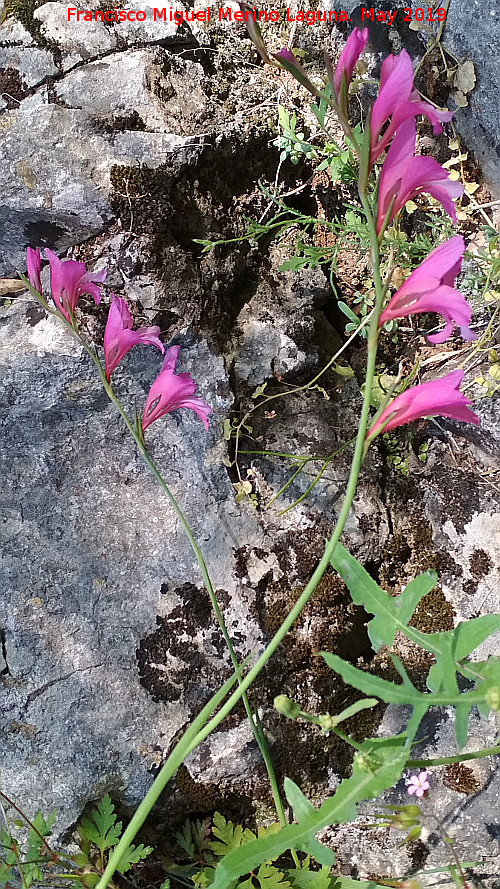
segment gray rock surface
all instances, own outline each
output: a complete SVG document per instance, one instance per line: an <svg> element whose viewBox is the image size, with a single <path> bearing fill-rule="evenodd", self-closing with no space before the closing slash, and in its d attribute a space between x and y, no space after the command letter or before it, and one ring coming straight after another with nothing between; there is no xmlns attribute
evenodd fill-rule
<svg viewBox="0 0 500 889"><path fill-rule="evenodd" d="M102 392L87 358L55 320L41 318L37 307L23 300L2 315L1 342L2 387L10 405L3 413L2 474L6 496L2 506L2 595L0 625L3 629L6 666L2 676L2 784L31 809L55 806L60 810L60 831L72 823L88 800L108 789L121 793L125 801L137 803L151 781L148 770L155 764L153 748L166 749L190 714L180 687L172 703L156 703L139 682L135 653L141 639L153 631L156 617L163 618L187 604L186 629L190 626L189 603L183 602L183 584L191 584L192 608L199 608L204 596L195 559L165 497L137 456L120 419ZM209 436L193 413L183 412L150 429L150 445L203 544L215 583L226 591L226 615L235 630L240 627L242 654L261 646L260 631L250 613L253 595L235 580L231 550L251 541L264 543L254 512L237 508L225 469L211 449L218 439L218 424L232 400L222 362L202 343L183 350L183 368L200 381L200 395L210 399L216 413ZM145 351L133 363L138 384L131 387L126 370L117 376L117 387L131 404L144 401L144 391L160 366L160 358ZM199 643L215 682L229 669L216 631L191 628L185 651ZM194 699L207 692L200 672L190 677ZM36 380L27 399L23 391L27 379ZM182 658L169 655L172 671Z"/></svg>
<svg viewBox="0 0 500 889"><path fill-rule="evenodd" d="M56 96L68 107L85 110L91 117L98 120L104 118L110 121L135 113L145 128L162 132L161 105L148 88L148 79L154 76L153 66L159 67L164 60L161 49L155 56L154 50L129 51L126 56L127 76L124 80L124 58L122 53L111 54L102 59L77 68L67 74L55 87Z"/></svg>
<svg viewBox="0 0 500 889"><path fill-rule="evenodd" d="M34 47L12 47L0 48L0 69L14 69L18 71L24 85L28 88L36 86L48 77L57 75L60 71L55 64L52 54L46 50Z"/></svg>
<svg viewBox="0 0 500 889"><path fill-rule="evenodd" d="M89 114L85 110L67 108L52 104L40 105L34 109L32 100L26 100L18 110L6 112L0 122L3 130L2 151L4 161L0 170L0 185L3 208L0 224L0 274L8 275L25 267L25 246L41 244L63 250L98 233L112 217L110 171L113 164L158 166L169 158L180 165L196 150L192 139L159 133L151 134L129 131L107 134L97 132Z"/></svg>
<svg viewBox="0 0 500 889"><path fill-rule="evenodd" d="M101 21L91 21L81 22L73 19L68 20L68 7L57 2L48 2L34 11L34 19L40 23L42 36L50 44L57 46L69 59L64 67L70 67L78 60L89 60L114 50L117 44L117 39L108 27Z"/></svg>

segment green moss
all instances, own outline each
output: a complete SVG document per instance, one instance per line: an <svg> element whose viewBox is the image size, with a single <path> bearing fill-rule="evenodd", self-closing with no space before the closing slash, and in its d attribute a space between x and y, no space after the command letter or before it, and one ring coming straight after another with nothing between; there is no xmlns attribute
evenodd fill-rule
<svg viewBox="0 0 500 889"><path fill-rule="evenodd" d="M426 633L446 631L454 628L454 622L455 612L452 606L446 599L441 589L437 587L423 597L416 609L410 623L410 625Z"/></svg>
<svg viewBox="0 0 500 889"><path fill-rule="evenodd" d="M40 23L34 19L34 11L44 4L45 0L5 0L5 4L2 12L1 23L10 18L14 18L19 21L39 44L44 45L46 42L42 36Z"/></svg>

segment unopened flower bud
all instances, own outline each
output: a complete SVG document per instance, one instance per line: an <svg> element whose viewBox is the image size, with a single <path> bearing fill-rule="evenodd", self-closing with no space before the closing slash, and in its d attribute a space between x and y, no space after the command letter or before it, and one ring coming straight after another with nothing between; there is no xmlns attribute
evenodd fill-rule
<svg viewBox="0 0 500 889"><path fill-rule="evenodd" d="M301 708L299 704L285 695L280 695L274 698L274 708L282 715L291 719L295 719L301 714Z"/></svg>
<svg viewBox="0 0 500 889"><path fill-rule="evenodd" d="M500 711L500 688L497 686L493 686L487 690L485 697L487 703L492 710L496 711Z"/></svg>

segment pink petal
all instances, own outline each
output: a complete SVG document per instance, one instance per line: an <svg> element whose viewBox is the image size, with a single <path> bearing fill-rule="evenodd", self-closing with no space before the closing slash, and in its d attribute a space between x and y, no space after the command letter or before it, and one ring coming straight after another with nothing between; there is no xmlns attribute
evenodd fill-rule
<svg viewBox="0 0 500 889"><path fill-rule="evenodd" d="M402 124L393 140L382 169L379 185L377 231L380 232L393 201L389 222L401 210L409 199L426 191L438 200L453 219L457 219L453 199L462 195L464 190L461 184L450 179L446 170L437 163L433 158L422 156L415 157L416 125L414 118L410 118Z"/></svg>
<svg viewBox="0 0 500 889"><path fill-rule="evenodd" d="M109 311L104 337L104 345L106 372L106 377L109 383L111 375L127 353L137 344L152 344L164 352L164 347L159 338L160 334L160 328L156 326L139 328L136 332L132 330L133 320L125 299L115 296Z"/></svg>
<svg viewBox="0 0 500 889"><path fill-rule="evenodd" d="M471 309L463 295L452 286L460 270L465 247L464 238L457 236L435 249L407 279L391 299L380 317L380 326L390 320L426 312L434 312L442 315L447 322L443 331L428 337L429 341L435 343L442 343L452 334L454 322L460 328L464 339L470 341L476 339L476 335L469 327L472 313Z"/></svg>
<svg viewBox="0 0 500 889"><path fill-rule="evenodd" d="M100 290L94 282L102 282L108 273L104 270L94 273L88 273L85 264L71 259L63 261L51 250L46 247L45 252L49 260L51 272L51 287L53 300L64 316L71 322L71 313L74 313L79 297L86 292L92 295L97 305L101 300Z"/></svg>
<svg viewBox="0 0 500 889"><path fill-rule="evenodd" d="M154 422L166 414L178 408L187 408L193 410L202 420L208 430L208 417L213 410L201 399L194 396L197 385L188 373L174 374L175 367L177 362L180 346L175 346L168 349L165 356L161 372L153 383L146 401L142 425L143 431Z"/></svg>
<svg viewBox="0 0 500 889"><path fill-rule="evenodd" d="M367 28L361 29L355 28L349 37L342 53L339 59L334 75L334 90L338 98L340 93L344 76L345 76L347 89L349 87L355 66L361 55L367 43L369 32Z"/></svg>
<svg viewBox="0 0 500 889"><path fill-rule="evenodd" d="M442 123L451 121L454 112L448 111L442 111L417 98L400 102L395 109L391 119L382 137L378 139L380 131L373 129L371 133L371 145L370 166L389 144L395 133L407 119L421 115L425 116L432 122L434 133L442 132Z"/></svg>
<svg viewBox="0 0 500 889"><path fill-rule="evenodd" d="M461 420L479 425L480 420L470 409L471 401L458 390L464 376L464 371L457 370L440 379L415 386L398 395L387 407L370 431L370 435L381 428L387 419L389 421L383 431L387 431L420 418L437 415Z"/></svg>
<svg viewBox="0 0 500 889"><path fill-rule="evenodd" d="M42 294L41 273L41 252L39 248L35 249L28 247L27 250L27 268L28 278L31 285L38 293Z"/></svg>
<svg viewBox="0 0 500 889"><path fill-rule="evenodd" d="M373 106L370 121L372 145L377 141L384 123L389 117L395 113L398 105L407 101L413 89L413 81L414 77L412 60L406 50L402 50L399 56L388 56L382 65L380 87L379 94ZM391 135L386 144L390 141Z"/></svg>

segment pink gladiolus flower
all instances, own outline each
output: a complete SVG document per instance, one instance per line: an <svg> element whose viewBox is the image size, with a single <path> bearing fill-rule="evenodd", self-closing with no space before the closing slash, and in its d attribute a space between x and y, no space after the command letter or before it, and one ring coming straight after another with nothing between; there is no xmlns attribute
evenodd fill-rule
<svg viewBox="0 0 500 889"><path fill-rule="evenodd" d="M439 379L412 387L399 395L387 406L375 424L369 431L370 436L382 428L386 432L417 419L432 416L442 416L473 423L479 425L479 417L470 410L471 401L460 392L459 388L464 376L464 371L456 370Z"/></svg>
<svg viewBox="0 0 500 889"><path fill-rule="evenodd" d="M38 293L42 294L41 273L41 253L39 248L35 249L28 247L27 250L27 268L28 278L31 285Z"/></svg>
<svg viewBox="0 0 500 889"><path fill-rule="evenodd" d="M52 297L57 307L71 324L71 316L75 311L78 300L84 293L92 296L96 304L100 304L101 296L100 288L96 285L106 279L107 273L104 269L98 272L87 272L85 264L71 259L63 261L51 250L46 248L45 252L50 264Z"/></svg>
<svg viewBox="0 0 500 889"><path fill-rule="evenodd" d="M433 125L434 133L442 132L442 123L447 122L453 117L453 112L439 110L420 99L418 92L413 90L413 81L414 77L412 61L408 53L404 49L399 56L389 55L382 64L379 94L373 106L370 118L370 133L371 143L370 166L389 144L395 133L408 118L414 118L419 114L427 117ZM379 139L384 124L390 117L391 119L381 139Z"/></svg>
<svg viewBox="0 0 500 889"><path fill-rule="evenodd" d="M211 407L200 398L194 396L197 387L195 382L188 373L175 374L175 368L181 346L173 346L166 351L162 369L159 375L153 383L147 399L142 424L143 432L152 423L167 413L179 408L187 408L193 410L203 422L207 431L209 427L208 417L212 411Z"/></svg>
<svg viewBox="0 0 500 889"><path fill-rule="evenodd" d="M476 335L469 327L472 311L464 296L453 287L456 277L460 272L465 246L463 238L458 235L435 249L407 279L390 301L380 317L379 326L390 320L424 312L434 312L442 315L446 321L445 329L427 338L431 343L442 343L453 333L453 322L460 328L463 339L469 341L476 339Z"/></svg>
<svg viewBox="0 0 500 889"><path fill-rule="evenodd" d="M396 134L383 165L379 183L377 229L379 235L389 214L388 223L402 209L408 200L425 192L430 194L441 203L448 214L456 223L456 215L454 200L462 195L464 190L461 184L450 179L446 170L432 158L424 156L415 157L416 129L415 119L412 117L403 123Z"/></svg>
<svg viewBox="0 0 500 889"><path fill-rule="evenodd" d="M361 29L355 28L349 37L342 53L339 59L333 78L333 86L337 99L340 94L344 77L346 84L346 91L349 87L355 66L365 47L367 42L369 33L367 28Z"/></svg>
<svg viewBox="0 0 500 889"><path fill-rule="evenodd" d="M127 353L136 345L141 343L154 345L163 353L165 349L159 338L161 329L157 326L141 327L136 331L132 330L133 322L126 300L118 296L114 296L109 312L104 335L104 345L106 372L106 378L109 382L111 375Z"/></svg>
<svg viewBox="0 0 500 889"><path fill-rule="evenodd" d="M407 791L409 795L415 794L418 798L422 798L426 791L430 789L430 785L428 779L428 771L423 771L416 775L412 775L410 778L409 785Z"/></svg>

